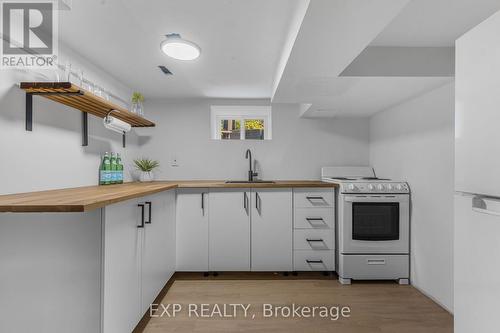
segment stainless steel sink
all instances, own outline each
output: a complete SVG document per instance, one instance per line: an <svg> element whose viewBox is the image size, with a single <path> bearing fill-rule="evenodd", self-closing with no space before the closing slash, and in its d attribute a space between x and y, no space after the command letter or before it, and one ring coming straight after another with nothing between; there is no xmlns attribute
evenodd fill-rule
<svg viewBox="0 0 500 333"><path fill-rule="evenodd" d="M245 180L227 180L229 181L225 181L225 183L233 183L237 184L239 183L244 184L261 183L275 183L274 181L262 180L255 180L251 181Z"/></svg>

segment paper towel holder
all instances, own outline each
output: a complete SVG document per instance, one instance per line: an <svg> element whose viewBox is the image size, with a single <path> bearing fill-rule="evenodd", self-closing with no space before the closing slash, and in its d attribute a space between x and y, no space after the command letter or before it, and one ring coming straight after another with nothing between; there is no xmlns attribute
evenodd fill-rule
<svg viewBox="0 0 500 333"><path fill-rule="evenodd" d="M119 128L111 128L107 126L106 127L106 122L112 112L120 113L120 111L115 109L112 109L107 112L105 117L104 118L104 126L108 129L117 132L121 132L122 136L122 145L124 149L126 146L126 132L130 130L130 127L128 130L124 129L122 130Z"/></svg>

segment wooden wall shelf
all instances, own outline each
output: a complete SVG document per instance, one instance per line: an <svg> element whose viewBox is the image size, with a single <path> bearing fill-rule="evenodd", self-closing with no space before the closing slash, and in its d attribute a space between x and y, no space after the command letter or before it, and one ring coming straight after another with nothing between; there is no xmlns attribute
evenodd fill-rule
<svg viewBox="0 0 500 333"><path fill-rule="evenodd" d="M52 100L98 117L104 118L110 110L115 110L120 112L113 112L112 116L128 123L133 127L154 127L156 124L148 120L108 101L89 92L69 82L22 82L19 87L24 90L30 95L39 95Z"/></svg>
<svg viewBox="0 0 500 333"><path fill-rule="evenodd" d="M88 113L101 118L105 118L110 111L113 111L112 116L130 124L133 127L154 127L156 124L146 119L89 92L69 82L20 82L20 88L26 91L26 131L32 131L33 109L33 95L38 95L73 108L80 110L82 113L82 146L88 146ZM122 136L123 147L125 148L125 132Z"/></svg>

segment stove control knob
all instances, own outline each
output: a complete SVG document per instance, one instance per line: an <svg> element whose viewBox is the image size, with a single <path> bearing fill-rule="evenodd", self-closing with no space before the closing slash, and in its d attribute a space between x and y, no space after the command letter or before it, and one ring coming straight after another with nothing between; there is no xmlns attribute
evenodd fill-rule
<svg viewBox="0 0 500 333"><path fill-rule="evenodd" d="M388 191L392 191L393 189L393 185L391 184L387 184L387 189Z"/></svg>
<svg viewBox="0 0 500 333"><path fill-rule="evenodd" d="M379 191L383 191L385 188L386 187L382 184L379 184L377 188Z"/></svg>
<svg viewBox="0 0 500 333"><path fill-rule="evenodd" d="M402 185L404 184L398 184L397 187L397 188L398 191L402 191L406 188Z"/></svg>
<svg viewBox="0 0 500 333"><path fill-rule="evenodd" d="M375 190L375 186L373 184L369 184L368 186L368 190L371 191Z"/></svg>
<svg viewBox="0 0 500 333"><path fill-rule="evenodd" d="M348 190L353 191L354 191L358 188L353 184L348 184Z"/></svg>

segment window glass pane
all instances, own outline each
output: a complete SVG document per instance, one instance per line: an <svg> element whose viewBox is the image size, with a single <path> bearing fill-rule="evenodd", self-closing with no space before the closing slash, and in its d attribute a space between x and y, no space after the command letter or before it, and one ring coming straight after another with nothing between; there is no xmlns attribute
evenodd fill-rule
<svg viewBox="0 0 500 333"><path fill-rule="evenodd" d="M220 119L220 139L225 140L240 140L240 133L241 125L239 120L226 119L222 119L221 121Z"/></svg>
<svg viewBox="0 0 500 333"><path fill-rule="evenodd" d="M245 139L265 140L264 139L264 120L262 119L246 119L244 120L245 124Z"/></svg>

